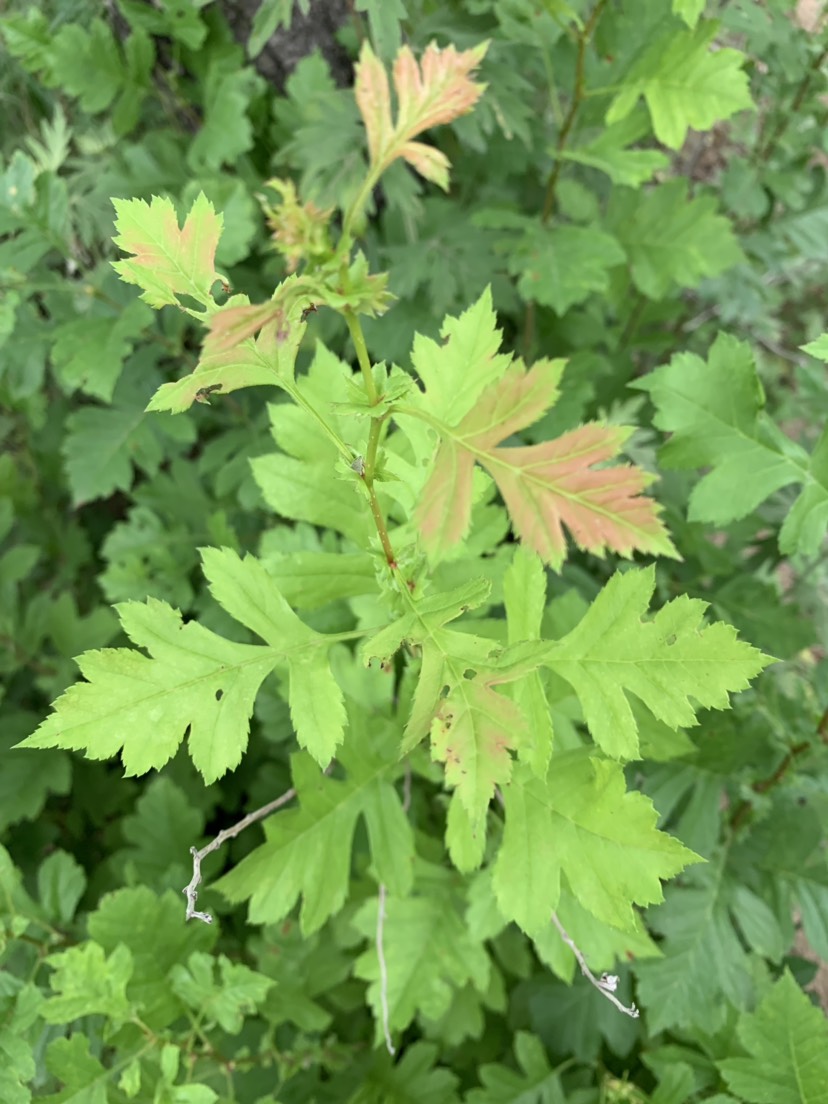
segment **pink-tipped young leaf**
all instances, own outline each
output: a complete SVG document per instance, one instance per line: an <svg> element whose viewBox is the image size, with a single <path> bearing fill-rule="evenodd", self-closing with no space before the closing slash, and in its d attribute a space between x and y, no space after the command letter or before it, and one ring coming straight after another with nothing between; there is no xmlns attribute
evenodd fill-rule
<svg viewBox="0 0 828 1104"><path fill-rule="evenodd" d="M397 158L402 156L423 176L447 190L449 162L441 152L411 140L428 129L451 121L471 111L486 86L475 83L469 77L485 54L487 43L459 53L452 45L442 50L432 43L427 47L419 66L408 46L399 50L393 66L393 78L397 101L397 121L393 123L389 82L384 66L365 41L357 67L355 96L366 127L372 169L379 175Z"/></svg>
<svg viewBox="0 0 828 1104"><path fill-rule="evenodd" d="M215 253L222 227L223 216L216 213L210 201L200 192L181 228L172 202L166 198L153 196L149 204L139 199L112 199L117 213L115 244L125 252L135 255L113 263L113 267L124 282L138 285L142 290L141 298L155 308L171 305L180 306L178 295L184 295L196 300L206 308L214 306L210 289L216 281L225 279L215 270Z"/></svg>
<svg viewBox="0 0 828 1104"><path fill-rule="evenodd" d="M516 535L546 562L558 570L566 556L565 526L579 547L597 554L609 550L628 557L633 550L665 555L677 555L659 515L660 505L641 493L652 477L634 466L594 467L616 457L629 434L629 429L590 423L543 444L509 448L497 447L500 441L537 421L556 398L564 362L543 360L527 371L519 361L512 364L500 380L485 390L474 407L454 426L440 425L441 443L415 515L425 548L432 557L443 554L464 538L471 516L473 466L478 461L495 480L506 504Z"/></svg>

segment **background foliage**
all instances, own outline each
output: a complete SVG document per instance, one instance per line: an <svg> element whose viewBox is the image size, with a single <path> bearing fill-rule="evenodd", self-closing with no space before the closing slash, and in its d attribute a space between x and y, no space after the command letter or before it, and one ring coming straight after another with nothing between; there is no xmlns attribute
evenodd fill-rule
<svg viewBox="0 0 828 1104"><path fill-rule="evenodd" d="M663 545L653 571L654 609L686 594L776 660L724 712L704 710L687 732L631 701L642 756L624 768L629 795L652 799L661 828L704 859L673 879L633 932L602 925L569 894L559 913L596 972L612 969L642 1017L625 1018L581 977L572 953L551 924L527 937L532 899L520 904L523 930L502 917L504 867L446 854L443 837L452 814L441 767L419 748L405 773L394 706L411 693L398 659L384 680L343 641L331 647L330 664L352 734L323 782L295 743L296 711L287 676L268 677L256 701L249 744L236 770L203 780L183 749L156 773L124 778L118 762L19 747L78 674L73 656L128 643L112 604L159 599L240 647L252 640L208 581L255 552L304 624L292 632L342 633L377 623L373 565L358 551L365 519L344 509L341 483L306 517L272 487L318 455L320 487L336 459L273 392L254 387L177 414L145 411L157 388L196 367L201 331L184 312L154 311L114 271L115 199L170 197L183 218L202 192L225 217L215 265L236 291L263 302L291 269L272 241L273 176L293 182L302 201L346 210L365 175L368 152L353 89L337 84L320 51L302 57L281 89L256 70L274 30L286 35L292 4L266 0L242 37L227 6L201 2L89 4L12 5L1 17L3 117L0 152L0 661L2 665L0 1095L3 1101L289 1104L302 1101L645 1102L821 1101L828 1078L828 1035L813 958L828 960L828 867L825 850L828 713L826 339L822 303L828 242L825 27L818 10L774 0L587 3L519 0L356 1L339 29L335 50L354 61L365 38L387 63L405 41L419 58L431 40L465 50L490 42L479 73L488 88L474 111L426 135L452 162L447 193L395 161L374 191L361 236L372 273L388 271L393 307L364 325L370 358L410 368L414 334L438 340L444 321L491 296L506 350L526 359L569 358L559 401L506 443L531 447L594 419L635 428L623 452L648 473L680 560ZM482 499L467 558L445 559L434 574L446 592L483 572L492 586L468 611L475 635L497 641L505 617L520 620L513 541L502 508ZM547 576L536 628L521 623L514 636L561 639L578 625L619 564L576 549ZM331 397L339 358L355 361L344 318L324 308L309 318L297 362L317 400ZM250 828L205 860L201 904L218 918L212 927L183 919L191 849L293 787L300 799L260 828ZM578 793L588 710L554 669L542 678L565 778ZM396 1057L384 1049L377 940L378 880L387 886L384 944ZM325 802L344 811L324 836L314 830ZM528 833L544 860L556 845ZM503 830L495 808L490 849Z"/></svg>

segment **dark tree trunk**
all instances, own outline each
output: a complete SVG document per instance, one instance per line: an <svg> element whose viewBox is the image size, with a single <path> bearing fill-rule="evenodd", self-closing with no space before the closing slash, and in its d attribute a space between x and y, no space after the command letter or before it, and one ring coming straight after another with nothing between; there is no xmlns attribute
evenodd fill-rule
<svg viewBox="0 0 828 1104"><path fill-rule="evenodd" d="M352 62L335 37L337 31L350 15L348 0L313 0L306 17L295 4L290 28L280 27L270 38L254 62L257 71L279 90L284 91L285 82L301 59L318 49L327 62L336 83L342 87L352 84ZM238 42L246 46L254 17L262 0L222 0L221 9Z"/></svg>

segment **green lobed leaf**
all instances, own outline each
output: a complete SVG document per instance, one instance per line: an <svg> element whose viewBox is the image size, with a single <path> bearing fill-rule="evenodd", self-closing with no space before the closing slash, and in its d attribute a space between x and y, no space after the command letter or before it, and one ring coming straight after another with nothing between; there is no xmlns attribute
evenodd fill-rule
<svg viewBox="0 0 828 1104"><path fill-rule="evenodd" d="M538 1104L565 1104L566 1099L557 1073L552 1070L543 1046L537 1037L527 1032L519 1031L514 1035L514 1048L520 1073L500 1064L485 1064L479 1068L478 1076L484 1088L472 1089L465 1098L466 1104L515 1104L519 1101L532 1102Z"/></svg>
<svg viewBox="0 0 828 1104"><path fill-rule="evenodd" d="M250 900L249 913L251 923L276 923L285 917L301 895L300 921L303 933L312 934L343 906L349 891L352 841L358 820L364 817L378 880L394 894L407 894L412 884L413 835L391 780L402 770L397 758L397 737L392 725L371 724L366 716L352 724L337 757L345 772L345 779L327 778L306 754L292 755L291 766L298 807L284 809L264 823L266 842L244 858L239 864L214 885L230 901Z"/></svg>
<svg viewBox="0 0 828 1104"><path fill-rule="evenodd" d="M724 524L747 515L772 493L793 482L802 483L803 489L783 525L779 538L781 551L816 553L828 525L828 431L823 431L810 458L802 448L783 434L763 411L764 397L750 346L720 332L706 361L692 353L677 354L671 361L630 386L649 392L656 407L655 425L672 436L660 451L660 458L666 467L684 469L711 468L692 489L687 510L690 520Z"/></svg>
<svg viewBox="0 0 828 1104"><path fill-rule="evenodd" d="M343 737L346 719L343 695L330 666L328 655L330 644L323 635L307 627L293 611L260 561L249 555L242 560L232 549L202 549L203 568L213 595L225 610L263 639L286 659L289 676L288 698L292 720L299 744L308 749L319 764L326 767Z"/></svg>
<svg viewBox="0 0 828 1104"><path fill-rule="evenodd" d="M263 1001L273 984L272 980L240 963L233 963L223 954L216 958L203 952L194 952L185 964L174 965L169 975L172 989L206 1023L217 1022L225 1032L235 1035L241 1031L246 1013L254 1012Z"/></svg>
<svg viewBox="0 0 828 1104"><path fill-rule="evenodd" d="M668 887L663 905L648 914L649 924L662 939L660 946L665 957L655 962L642 962L636 966L639 1000L646 1012L649 1029L654 1033L672 1027L687 1028L695 1026L715 1032L724 1025L729 1003L744 1008L751 996L750 959L734 927L728 907L723 858L719 857L711 866L692 872L686 885Z"/></svg>
<svg viewBox="0 0 828 1104"><path fill-rule="evenodd" d="M324 655L331 642L306 626L293 612L259 562L251 557L242 560L233 550L204 549L204 570L214 595L227 611L268 642L268 646L240 644L222 638L194 622L184 623L179 612L159 600L121 603L117 608L123 627L134 643L150 652L150 658L130 649L108 649L84 653L77 661L87 682L72 685L55 703L55 710L21 746L82 748L90 758L107 758L121 752L127 774L140 774L163 765L174 755L186 732L190 757L208 783L238 765L246 747L253 704L262 681L278 664L287 663L291 685L288 698L299 741L326 765L342 735L345 719L342 695Z"/></svg>
<svg viewBox="0 0 828 1104"><path fill-rule="evenodd" d="M201 923L187 925L184 920L185 906L181 892L168 891L159 897L146 886L121 889L103 896L88 920L88 936L110 956L122 945L130 951L133 968L126 990L127 1001L140 1007L141 1020L157 1031L167 1026L185 1013L185 1005L173 990L169 974L174 964L186 963L192 953L211 950L218 936L217 928ZM190 840L181 840L182 851L189 852Z"/></svg>
<svg viewBox="0 0 828 1104"><path fill-rule="evenodd" d="M752 1104L823 1104L828 1098L828 1024L823 1011L815 1007L786 970L754 1012L741 1015L737 1029L739 1039L751 1057L729 1057L717 1063L731 1091Z"/></svg>
<svg viewBox="0 0 828 1104"><path fill-rule="evenodd" d="M490 965L488 955L481 942L469 934L444 873L436 870L428 882L428 894L386 898L383 928L383 954L386 971L386 990L390 1031L403 1031L419 1013L428 1019L438 1019L448 1009L454 990L470 982L481 992L488 986ZM376 947L372 946L355 962L355 974L369 982L368 997L375 1019L375 1038L378 1044L383 1039L380 970ZM354 926L374 944L376 939L378 901L365 901L354 918Z"/></svg>
<svg viewBox="0 0 828 1104"><path fill-rule="evenodd" d="M128 259L112 262L113 268L126 283L138 285L142 290L141 298L155 308L170 305L180 306L178 295L189 296L202 305L202 311L213 306L211 291L213 283L224 278L214 269L214 258L223 220L203 193L199 193L181 229L172 201L153 195L150 205L139 199L126 200L112 199L117 213L115 244L123 251L134 255Z"/></svg>
<svg viewBox="0 0 828 1104"><path fill-rule="evenodd" d="M47 1000L40 1011L47 1023L69 1023L86 1015L103 1014L118 1023L131 1015L132 1008L126 994L126 987L133 973L134 963L129 949L121 944L107 956L103 948L96 943L89 942L48 957L47 962L55 971L51 978L52 989L59 994Z"/></svg>
<svg viewBox="0 0 828 1104"><path fill-rule="evenodd" d="M576 690L591 737L608 755L626 760L639 757L638 728L627 694L634 694L657 719L674 729L697 724L696 708L728 709L730 693L746 689L753 677L774 661L738 638L735 629L722 622L701 626L707 604L682 594L644 621L655 586L655 568L651 567L614 574L576 627L557 643L537 645L542 661ZM531 646L520 646L527 655Z"/></svg>
<svg viewBox="0 0 828 1104"><path fill-rule="evenodd" d="M54 711L20 747L61 747L83 750L89 758L104 759L121 753L126 774L135 775L163 766L174 755L188 730L188 749L194 764L209 784L239 763L247 743L249 719L259 687L281 657L275 648L231 643L193 622L185 624L180 613L167 604L150 598L145 605L135 602L121 603L117 608L125 631L135 644L150 651L150 658L131 649L107 649L85 653L77 660L86 682L74 684L54 704Z"/></svg>
<svg viewBox="0 0 828 1104"><path fill-rule="evenodd" d="M44 1099L50 1104L108 1104L108 1091L109 1073L97 1058L90 1054L90 1041L84 1034L76 1033L69 1038L54 1038L48 1046L45 1059L47 1070L61 1081L64 1087L61 1091Z"/></svg>
<svg viewBox="0 0 828 1104"><path fill-rule="evenodd" d="M623 773L618 764L589 757L584 749L553 756L546 779L538 779L522 764L515 766L511 782L504 788L505 828L494 869L494 889L501 912L532 936L546 927L559 902L563 875L575 898L594 916L616 928L634 930L637 922L632 906L656 903L663 899L661 880L671 878L690 863L701 860L680 842L656 829L657 813L648 799L635 792L627 792Z"/></svg>
<svg viewBox="0 0 828 1104"><path fill-rule="evenodd" d="M741 70L747 56L731 48L709 49L719 30L715 22L705 22L691 30L680 32L674 30L650 44L623 79L622 87L613 100L606 115L606 122L610 125L626 117L642 95L645 99L657 139L671 149L678 149L683 145L688 129L708 130L716 123L752 106L747 75Z"/></svg>
<svg viewBox="0 0 828 1104"><path fill-rule="evenodd" d="M509 253L509 269L518 279L518 289L524 300L550 307L559 315L563 315L573 306L584 302L593 295L607 292L610 282L610 270L625 262L625 252L615 237L594 226L587 227L564 225L543 229L533 226L525 238L512 243Z"/></svg>
<svg viewBox="0 0 828 1104"><path fill-rule="evenodd" d="M626 254L633 283L640 292L651 299L661 300L676 288L695 288L704 278L715 276L742 261L744 257L729 220L718 213L715 197L688 198L686 180L673 180L646 191L615 188L609 207L604 228L615 236Z"/></svg>

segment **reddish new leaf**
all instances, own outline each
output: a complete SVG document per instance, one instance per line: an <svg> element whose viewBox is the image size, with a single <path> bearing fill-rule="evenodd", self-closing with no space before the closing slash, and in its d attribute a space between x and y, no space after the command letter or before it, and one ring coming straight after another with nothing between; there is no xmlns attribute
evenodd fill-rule
<svg viewBox="0 0 828 1104"><path fill-rule="evenodd" d="M595 554L610 550L627 557L633 550L676 556L675 550L659 517L659 504L641 493L652 477L632 465L594 467L615 457L630 434L630 429L590 423L547 443L521 447L498 448L498 442L538 420L555 399L562 370L561 361L541 361L528 372L519 361L514 363L500 381L486 390L474 408L455 426L440 425L441 440L431 474L426 482L416 516L426 550L432 555L444 552L463 539L470 521L473 466L476 460L492 475L505 501L517 537L557 570L567 555L564 525L578 546Z"/></svg>
<svg viewBox="0 0 828 1104"><path fill-rule="evenodd" d="M459 52L452 46L442 50L432 43L426 48L420 67L408 47L401 47L394 63L393 77L397 100L397 122L392 121L390 89L386 71L366 41L363 45L356 73L355 96L366 127L371 165L378 176L398 157L403 157L422 175L447 190L449 161L441 152L411 140L426 129L449 122L470 111L484 90L486 85L473 83L469 74L480 62L487 48L486 42L471 50Z"/></svg>
<svg viewBox="0 0 828 1104"><path fill-rule="evenodd" d="M117 214L115 243L124 251L135 256L113 263L113 267L125 282L135 284L143 289L140 297L156 309L168 304L180 306L178 295L190 296L206 308L214 305L211 293L212 284L224 278L215 270L215 255L224 217L216 213L211 202L200 192L185 220L183 228L179 228L176 212L169 199L153 196L150 204L138 199L113 201Z"/></svg>

